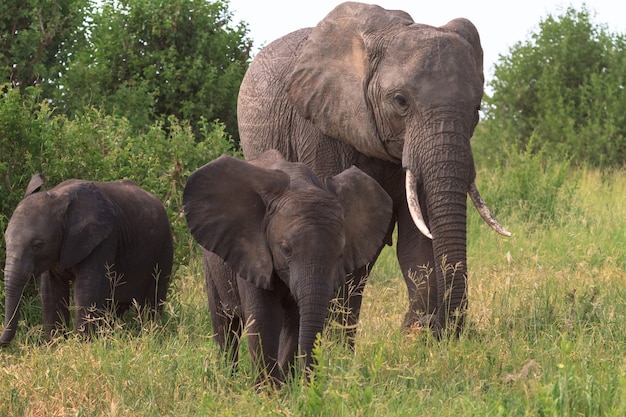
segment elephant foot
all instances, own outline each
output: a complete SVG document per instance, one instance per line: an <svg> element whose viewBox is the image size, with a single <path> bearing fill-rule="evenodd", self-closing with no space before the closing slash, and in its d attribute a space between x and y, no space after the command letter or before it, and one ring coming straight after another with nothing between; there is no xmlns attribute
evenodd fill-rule
<svg viewBox="0 0 626 417"><path fill-rule="evenodd" d="M434 335L438 333L437 329L440 327L438 323L436 314L422 314L418 316L413 315L412 320L409 321L409 315L407 312L403 325L407 333L412 334L419 334L426 330L432 331Z"/></svg>
<svg viewBox="0 0 626 417"><path fill-rule="evenodd" d="M444 327L440 322L436 313L432 313L430 314L423 314L414 318L414 320L410 323L405 323L405 328L408 334L420 334L425 330L429 330L436 339L441 339L448 336L459 337L463 331L464 323L463 317L457 319L453 324Z"/></svg>
<svg viewBox="0 0 626 417"><path fill-rule="evenodd" d="M266 375L268 376L259 376L256 380L255 385L254 383L254 388L257 393L268 392L273 392L280 391L285 384L285 382L282 378L274 376Z"/></svg>
<svg viewBox="0 0 626 417"><path fill-rule="evenodd" d="M403 322L403 328L407 329L416 328L429 328L434 326L437 321L437 317L435 313L431 313L427 314L422 312L410 311L405 314Z"/></svg>

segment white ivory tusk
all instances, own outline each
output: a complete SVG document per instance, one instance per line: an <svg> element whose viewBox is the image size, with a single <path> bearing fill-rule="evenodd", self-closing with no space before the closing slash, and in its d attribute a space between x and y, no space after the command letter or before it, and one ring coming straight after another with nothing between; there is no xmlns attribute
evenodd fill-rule
<svg viewBox="0 0 626 417"><path fill-rule="evenodd" d="M416 193L416 179L410 169L406 169L406 179L405 183L407 200L409 211L414 222L418 229L428 238L433 239L432 235L428 227L425 223L420 206L417 194Z"/></svg>
<svg viewBox="0 0 626 417"><path fill-rule="evenodd" d="M474 181L472 182L468 193L474 205L481 216L486 223L493 229L498 233L504 236L511 236L511 233L506 230L492 215L481 196Z"/></svg>

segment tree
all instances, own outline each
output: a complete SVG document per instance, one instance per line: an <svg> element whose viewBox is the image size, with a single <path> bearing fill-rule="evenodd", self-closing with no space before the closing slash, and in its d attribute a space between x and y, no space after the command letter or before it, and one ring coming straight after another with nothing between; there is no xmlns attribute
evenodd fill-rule
<svg viewBox="0 0 626 417"><path fill-rule="evenodd" d="M142 129L156 120L166 122L169 115L189 122L196 133L203 119L210 121L218 119L225 124L227 131L236 137L236 103L239 85L247 68L251 52L251 42L247 37L247 27L243 24L231 27L232 14L227 10L227 1L209 2L205 0L104 0L88 21L89 46L72 57L57 100L67 114L79 113L84 104L103 106L107 113L127 117L135 129Z"/></svg>
<svg viewBox="0 0 626 417"><path fill-rule="evenodd" d="M508 56L501 56L494 73L494 78L490 84L494 94L486 99L485 126L478 136L483 140L505 140L523 151L530 149L536 151L543 147L544 154L560 158L571 158L575 164L589 163L595 166L621 165L626 162L626 45L624 36L611 35L605 27L592 24L588 9L577 11L570 7L560 17L549 16L539 23L539 32L532 34L530 40L518 43L512 47Z"/></svg>
<svg viewBox="0 0 626 417"><path fill-rule="evenodd" d="M25 87L37 85L41 87L45 96L50 97L58 82L71 51L81 40L81 29L90 0L7 0L0 2L0 84L4 85Z"/></svg>

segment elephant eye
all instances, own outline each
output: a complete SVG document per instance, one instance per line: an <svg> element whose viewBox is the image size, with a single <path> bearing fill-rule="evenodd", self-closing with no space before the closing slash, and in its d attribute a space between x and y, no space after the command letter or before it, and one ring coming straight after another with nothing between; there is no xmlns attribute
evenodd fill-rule
<svg viewBox="0 0 626 417"><path fill-rule="evenodd" d="M290 245L283 241L280 245L280 249L285 258L290 258L292 254L292 249Z"/></svg>
<svg viewBox="0 0 626 417"><path fill-rule="evenodd" d="M398 93L393 96L393 102L396 107L397 108L401 111L405 111L408 109L408 105L409 105L408 101L404 95Z"/></svg>
<svg viewBox="0 0 626 417"><path fill-rule="evenodd" d="M31 246L34 252L35 251L40 251L44 246L44 242L41 240L37 239L32 242Z"/></svg>

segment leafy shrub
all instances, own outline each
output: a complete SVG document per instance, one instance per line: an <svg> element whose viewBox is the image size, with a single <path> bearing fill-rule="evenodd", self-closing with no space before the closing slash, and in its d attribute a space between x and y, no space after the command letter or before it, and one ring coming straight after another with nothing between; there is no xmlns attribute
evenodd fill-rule
<svg viewBox="0 0 626 417"><path fill-rule="evenodd" d="M609 34L605 27L592 24L588 10L568 8L562 16L549 16L539 23L539 31L532 34L529 40L513 45L508 56L501 56L496 66L490 86L493 94L485 100L485 140L492 144L491 149L499 149L505 144L516 146L519 151L545 152L555 158L570 159L574 165L589 165L602 168L626 164L626 89L624 89L626 69L626 38L622 35Z"/></svg>
<svg viewBox="0 0 626 417"><path fill-rule="evenodd" d="M18 90L0 85L0 226L4 232L11 213L21 198L28 182L33 172L38 170L37 156L40 152L40 144L53 130L50 125L50 111L45 102L39 103L39 90L31 87L26 89L23 100Z"/></svg>
<svg viewBox="0 0 626 417"><path fill-rule="evenodd" d="M513 217L520 221L545 226L556 225L573 206L574 193L577 186L577 179L571 177L579 175L570 168L570 161L557 161L546 157L542 150L534 153L532 143L523 151L519 151L515 146L507 146L502 156L502 163L486 173L479 174L482 183L486 183L486 189L489 195L488 200L490 205L497 210L496 215L504 217Z"/></svg>
<svg viewBox="0 0 626 417"><path fill-rule="evenodd" d="M105 109L106 113L127 118L134 130L140 132L157 120L166 121L169 116L188 121L196 135L200 132L203 117L223 121L227 132L237 139L236 106L239 87L250 60L252 42L247 36L248 28L243 24L233 24L228 2L199 0L139 0L129 1L103 0L90 10L81 28L85 31L86 41L73 49L61 81L62 87L57 90L53 98L65 114L80 114L85 106L94 104Z"/></svg>
<svg viewBox="0 0 626 417"><path fill-rule="evenodd" d="M71 177L97 181L108 181L125 178L135 181L143 188L157 196L164 204L170 217L176 241L186 243L187 233L182 214L182 191L187 175L200 166L224 153L233 153L230 139L221 124L202 121L200 129L201 139L196 141L188 123L179 121L171 115L166 128L161 122L156 122L142 134L135 134L128 120L122 117L110 116L95 108L86 108L83 114L72 120L63 115L54 115L46 102L39 102L38 89L31 89L24 101L17 90L7 90L0 98L0 176L4 179L0 183L1 202L0 225L4 230L13 211L20 200L31 176L36 172L44 173L49 188ZM178 258L181 250L177 246Z"/></svg>

